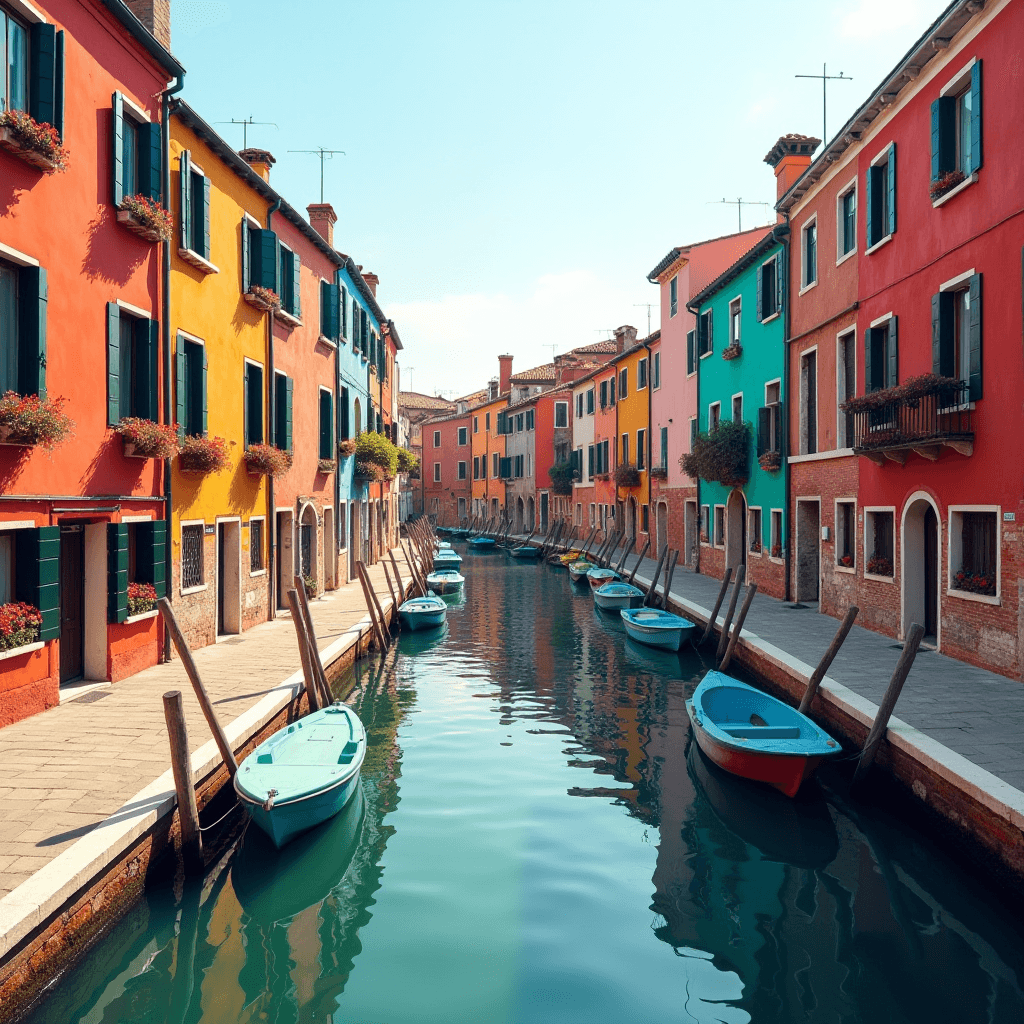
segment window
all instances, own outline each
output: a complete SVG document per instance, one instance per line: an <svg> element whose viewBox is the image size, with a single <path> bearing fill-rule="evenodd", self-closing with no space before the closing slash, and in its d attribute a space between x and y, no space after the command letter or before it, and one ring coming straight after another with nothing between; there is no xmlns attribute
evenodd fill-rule
<svg viewBox="0 0 1024 1024"><path fill-rule="evenodd" d="M113 119L112 203L119 208L126 197L141 195L157 202L161 202L162 155L160 123L150 123L141 116L125 111L128 105L120 92L114 92L112 105Z"/></svg>
<svg viewBox="0 0 1024 1024"><path fill-rule="evenodd" d="M816 348L801 355L800 368L800 410L801 454L811 454L817 452L817 369Z"/></svg>
<svg viewBox="0 0 1024 1024"><path fill-rule="evenodd" d="M499 479L499 453L495 452L492 457L492 478Z"/></svg>
<svg viewBox="0 0 1024 1024"><path fill-rule="evenodd" d="M782 525L782 510L778 509L773 509L770 513L770 556L774 558L781 558L783 554Z"/></svg>
<svg viewBox="0 0 1024 1024"><path fill-rule="evenodd" d="M340 322L339 326L341 339L347 339L349 335L349 308L347 288L339 282L339 306ZM339 525L341 524L341 520L339 516Z"/></svg>
<svg viewBox="0 0 1024 1024"><path fill-rule="evenodd" d="M298 255L283 245L279 247L279 281L280 287L279 294L282 311L296 318L301 318L300 260Z"/></svg>
<svg viewBox="0 0 1024 1024"><path fill-rule="evenodd" d="M204 586L204 524L183 525L181 532L181 590Z"/></svg>
<svg viewBox="0 0 1024 1024"><path fill-rule="evenodd" d="M600 407L602 410L608 407L608 380L600 382Z"/></svg>
<svg viewBox="0 0 1024 1024"><path fill-rule="evenodd" d="M880 322L876 322L866 331L865 342L865 393L894 386L898 383L898 350L897 317L893 316Z"/></svg>
<svg viewBox="0 0 1024 1024"><path fill-rule="evenodd" d="M609 472L608 458L609 450L609 444L608 440L604 440L597 443L594 447L595 448L594 471L598 474L603 474Z"/></svg>
<svg viewBox="0 0 1024 1024"><path fill-rule="evenodd" d="M660 388L661 384L660 375L660 350L652 354L652 372L651 376L652 388L656 390Z"/></svg>
<svg viewBox="0 0 1024 1024"><path fill-rule="evenodd" d="M760 323L766 321L779 314L782 304L782 276L779 269L781 260L781 256L775 256L762 264L758 271L757 278L757 318Z"/></svg>
<svg viewBox="0 0 1024 1024"><path fill-rule="evenodd" d="M619 400L621 401L627 397L628 389L628 368L622 368L619 373Z"/></svg>
<svg viewBox="0 0 1024 1024"><path fill-rule="evenodd" d="M691 375L696 372L697 364L696 341L696 331L692 330L686 334L686 369L687 375Z"/></svg>
<svg viewBox="0 0 1024 1024"><path fill-rule="evenodd" d="M838 338L837 365L837 439L839 448L852 447L854 443L854 421L853 414L842 410L841 405L856 394L856 336L854 330Z"/></svg>
<svg viewBox="0 0 1024 1024"><path fill-rule="evenodd" d="M748 549L752 554L762 555L762 517L760 508L750 508L748 512Z"/></svg>
<svg viewBox="0 0 1024 1024"><path fill-rule="evenodd" d="M662 471L667 473L668 467L668 427L660 427L660 467Z"/></svg>
<svg viewBox="0 0 1024 1024"><path fill-rule="evenodd" d="M669 282L670 304L670 317L677 315L678 309L678 281L677 277L673 277Z"/></svg>
<svg viewBox="0 0 1024 1024"><path fill-rule="evenodd" d="M690 425L690 450L692 451L693 447L698 431L698 417L690 417L689 423Z"/></svg>
<svg viewBox="0 0 1024 1024"><path fill-rule="evenodd" d="M856 186L855 181L848 189L839 196L837 214L837 259L841 261L843 257L855 251L856 247Z"/></svg>
<svg viewBox="0 0 1024 1024"><path fill-rule="evenodd" d="M998 509L957 509L951 506L949 513L950 562L949 590L967 592L995 598L999 594Z"/></svg>
<svg viewBox="0 0 1024 1024"><path fill-rule="evenodd" d="M433 434L433 448L441 448L441 433L439 430L435 430Z"/></svg>
<svg viewBox="0 0 1024 1024"><path fill-rule="evenodd" d="M584 400L583 392L576 395L576 412L577 418L581 418L583 416Z"/></svg>
<svg viewBox="0 0 1024 1024"><path fill-rule="evenodd" d="M176 351L176 421L183 436L202 436L207 432L207 376L205 346L197 341L186 338L179 332Z"/></svg>
<svg viewBox="0 0 1024 1024"><path fill-rule="evenodd" d="M855 527L856 505L855 501L844 501L836 502L835 541L835 554L837 567L851 570L855 568L856 558L856 536Z"/></svg>
<svg viewBox="0 0 1024 1024"><path fill-rule="evenodd" d="M323 388L319 388L319 438L318 455L319 459L334 459L334 423L333 396L330 390Z"/></svg>
<svg viewBox="0 0 1024 1024"><path fill-rule="evenodd" d="M35 266L22 266L0 261L0 395L10 390L25 395L39 394L43 398L46 394L46 341L47 279L45 269Z"/></svg>
<svg viewBox="0 0 1024 1024"><path fill-rule="evenodd" d="M525 428L527 431L535 429L535 410L528 410L525 415Z"/></svg>
<svg viewBox="0 0 1024 1024"><path fill-rule="evenodd" d="M458 467L457 480L467 480L467 463L464 461L458 461Z"/></svg>
<svg viewBox="0 0 1024 1024"><path fill-rule="evenodd" d="M182 150L179 160L179 255L197 255L201 260L187 259L191 263L203 270L214 269L203 261L210 260L210 196L211 182L200 169L192 165L190 151Z"/></svg>
<svg viewBox="0 0 1024 1024"><path fill-rule="evenodd" d="M274 406L273 443L279 450L291 452L293 445L293 402L294 380L282 373L275 371L274 386ZM258 402L262 414L262 383L253 392L253 402Z"/></svg>
<svg viewBox="0 0 1024 1024"><path fill-rule="evenodd" d="M433 480L435 483L439 483L441 479L441 464L436 461L433 465Z"/></svg>
<svg viewBox="0 0 1024 1024"><path fill-rule="evenodd" d="M589 503L589 526L593 528L596 524L596 507L595 503Z"/></svg>
<svg viewBox="0 0 1024 1024"><path fill-rule="evenodd" d="M969 65L944 87L940 96L931 105L931 181L933 185L941 179L951 187L960 182L949 179L948 175L955 174L962 180L969 177L981 167L981 60Z"/></svg>
<svg viewBox="0 0 1024 1024"><path fill-rule="evenodd" d="M714 545L724 547L725 543L725 507L717 504L714 508L715 519L714 520Z"/></svg>
<svg viewBox="0 0 1024 1024"><path fill-rule="evenodd" d="M249 541L250 549L250 571L252 575L265 569L264 554L264 519L251 519L249 523L250 535Z"/></svg>
<svg viewBox="0 0 1024 1024"><path fill-rule="evenodd" d="M123 417L131 416L157 421L159 416L158 399L158 372L159 326L157 321L130 315L115 303L107 303L107 339L108 351L107 374L108 425L115 425Z"/></svg>
<svg viewBox="0 0 1024 1024"><path fill-rule="evenodd" d="M244 365L244 378L243 382L244 404L243 410L244 424L244 442L247 447L252 444L260 444L264 442L264 398L263 369L260 365L246 361Z"/></svg>
<svg viewBox="0 0 1024 1024"><path fill-rule="evenodd" d="M526 476L532 478L533 474L533 469L532 456L529 454L527 454L526 459Z"/></svg>
<svg viewBox="0 0 1024 1024"><path fill-rule="evenodd" d="M709 432L716 430L719 425L721 416L721 404L717 402L711 404L709 408Z"/></svg>
<svg viewBox="0 0 1024 1024"><path fill-rule="evenodd" d="M480 464L481 460L480 457L474 457L473 462L473 479L477 481L480 477Z"/></svg>
<svg viewBox="0 0 1024 1024"><path fill-rule="evenodd" d="M0 110L16 110L29 111L29 32L26 26L17 20L4 9L0 7L0 54L3 58L0 67Z"/></svg>
<svg viewBox="0 0 1024 1024"><path fill-rule="evenodd" d="M516 432L522 432L524 429L524 413L516 414Z"/></svg>
<svg viewBox="0 0 1024 1024"><path fill-rule="evenodd" d="M802 268L802 287L806 288L817 282L817 230L816 219L812 219L808 224L804 225L801 232Z"/></svg>
<svg viewBox="0 0 1024 1024"><path fill-rule="evenodd" d="M248 292L253 285L266 288L277 293L279 288L279 273L278 240L274 232L254 226L247 217L243 216L241 227L242 237L242 283L243 291Z"/></svg>
<svg viewBox="0 0 1024 1024"><path fill-rule="evenodd" d="M458 446L465 446L468 442L468 432L466 427L458 427Z"/></svg>
<svg viewBox="0 0 1024 1024"><path fill-rule="evenodd" d="M616 402L616 396L615 392L616 386L616 377L613 371L609 384L609 404L613 406Z"/></svg>
<svg viewBox="0 0 1024 1024"><path fill-rule="evenodd" d="M622 464L626 466L629 462L629 435L624 433L621 437Z"/></svg>
<svg viewBox="0 0 1024 1024"><path fill-rule="evenodd" d="M758 457L771 452L777 452L781 454L782 425L780 395L780 382L776 381L766 385L765 390L765 406L758 410L758 424L757 451Z"/></svg>
<svg viewBox="0 0 1024 1024"><path fill-rule="evenodd" d="M586 413L592 416L595 412L595 390L592 386L586 393Z"/></svg>
<svg viewBox="0 0 1024 1024"><path fill-rule="evenodd" d="M896 230L896 148L894 142L874 159L866 174L867 243L868 249L888 239Z"/></svg>
<svg viewBox="0 0 1024 1024"><path fill-rule="evenodd" d="M645 533L649 532L649 505L644 502L641 506L641 532Z"/></svg>
<svg viewBox="0 0 1024 1024"><path fill-rule="evenodd" d="M592 444L587 447L587 479L593 479L595 472L595 446Z"/></svg>
<svg viewBox="0 0 1024 1024"><path fill-rule="evenodd" d="M698 357L702 357L712 352L713 348L713 321L712 310L708 309L700 314L698 321Z"/></svg>
<svg viewBox="0 0 1024 1024"><path fill-rule="evenodd" d="M554 408L554 424L555 428L564 428L568 426L568 412L569 404L566 402L556 402Z"/></svg>
<svg viewBox="0 0 1024 1024"><path fill-rule="evenodd" d="M489 411L485 415L485 431L489 432L491 427L491 415Z"/></svg>
<svg viewBox="0 0 1024 1024"><path fill-rule="evenodd" d="M525 463L525 459L523 455L518 455L514 457L514 476L521 479L524 475Z"/></svg>
<svg viewBox="0 0 1024 1024"><path fill-rule="evenodd" d="M643 470L646 466L646 430L641 429L637 431L637 470Z"/></svg>
<svg viewBox="0 0 1024 1024"><path fill-rule="evenodd" d="M742 424L743 420L743 396L740 394L732 397L732 421L737 424Z"/></svg>
<svg viewBox="0 0 1024 1024"><path fill-rule="evenodd" d="M865 510L865 529L864 548L866 560L865 574L886 577L894 577L894 512L890 510Z"/></svg>
<svg viewBox="0 0 1024 1024"><path fill-rule="evenodd" d="M638 361L637 368L637 391L647 389L648 379L648 361L645 357Z"/></svg>
<svg viewBox="0 0 1024 1024"><path fill-rule="evenodd" d="M473 420L473 432L474 434L479 432L479 417L474 415Z"/></svg>
<svg viewBox="0 0 1024 1024"><path fill-rule="evenodd" d="M705 544L710 543L710 505L701 505L700 532L701 542Z"/></svg>
<svg viewBox="0 0 1024 1024"><path fill-rule="evenodd" d="M740 346L741 342L741 330L742 300L738 298L730 302L729 307L729 342L730 346Z"/></svg>
<svg viewBox="0 0 1024 1024"><path fill-rule="evenodd" d="M968 397L971 402L982 397L982 351L981 274L969 273L942 286L939 293L932 297L932 332L933 374L959 379L969 385Z"/></svg>

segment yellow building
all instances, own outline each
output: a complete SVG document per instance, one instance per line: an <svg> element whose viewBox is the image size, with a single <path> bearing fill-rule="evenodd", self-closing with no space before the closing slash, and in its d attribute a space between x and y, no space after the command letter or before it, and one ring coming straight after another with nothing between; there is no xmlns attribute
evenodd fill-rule
<svg viewBox="0 0 1024 1024"><path fill-rule="evenodd" d="M171 276L171 320L172 382L179 436L185 439L185 450L173 462L171 487L172 601L186 638L193 647L213 643L222 634L240 633L272 615L268 509L272 485L267 477L250 475L243 459L247 441L272 441L268 400L270 314L252 304L248 289L251 261L264 259L259 246L268 233L268 213L274 194L259 175L187 105L181 103L172 116L170 136L171 208L174 218ZM209 469L209 459L217 457L219 447L226 465L218 471Z"/></svg>
<svg viewBox="0 0 1024 1024"><path fill-rule="evenodd" d="M625 351L613 361L616 371L617 424L616 493L619 523L623 524L627 537L636 534L638 548L648 539L649 527L651 441L650 436L650 352L641 341Z"/></svg>
<svg viewBox="0 0 1024 1024"><path fill-rule="evenodd" d="M506 453L506 438L501 429L505 418L500 415L508 405L508 393L499 394L495 385L491 390L487 400L469 410L471 418L471 447L473 460L472 513L487 521L494 517L500 517L505 505L505 482L501 475L502 463Z"/></svg>

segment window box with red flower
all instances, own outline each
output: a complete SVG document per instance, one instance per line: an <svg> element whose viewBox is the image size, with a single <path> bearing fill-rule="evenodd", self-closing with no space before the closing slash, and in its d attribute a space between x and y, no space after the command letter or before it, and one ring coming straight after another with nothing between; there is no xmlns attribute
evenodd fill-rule
<svg viewBox="0 0 1024 1024"><path fill-rule="evenodd" d="M854 568L854 559L851 554L847 554L840 557L837 562L837 565L843 568L848 568L850 569Z"/></svg>
<svg viewBox="0 0 1024 1024"><path fill-rule="evenodd" d="M761 469L767 472L776 472L780 470L781 466L781 452L777 451L768 451L760 455L758 461Z"/></svg>
<svg viewBox="0 0 1024 1024"><path fill-rule="evenodd" d="M729 361L738 358L742 353L742 346L738 343L732 343L723 350L722 355L722 359Z"/></svg>
<svg viewBox="0 0 1024 1024"><path fill-rule="evenodd" d="M356 439L346 439L338 442L338 450L339 456L343 458L348 457L354 454L356 450Z"/></svg>
<svg viewBox="0 0 1024 1024"><path fill-rule="evenodd" d="M258 285L251 285L248 291L243 294L245 301L259 310L272 313L281 307L281 300L277 293L271 289Z"/></svg>
<svg viewBox="0 0 1024 1024"><path fill-rule="evenodd" d="M167 242L171 238L173 226L171 214L158 203L141 193L124 197L118 208L117 215L118 222L140 237L151 242Z"/></svg>
<svg viewBox="0 0 1024 1024"><path fill-rule="evenodd" d="M333 459L327 458L318 460L317 468L319 473L327 475L335 471L335 463Z"/></svg>
<svg viewBox="0 0 1024 1024"><path fill-rule="evenodd" d="M218 473L230 466L229 448L227 440L220 437L205 437L201 435L189 435L182 441L179 456L179 469L183 474L200 475Z"/></svg>
<svg viewBox="0 0 1024 1024"><path fill-rule="evenodd" d="M892 561L887 557L879 555L874 555L867 563L865 570L867 574L886 577L893 577L894 573Z"/></svg>
<svg viewBox="0 0 1024 1024"><path fill-rule="evenodd" d="M40 646L39 637L42 624L42 615L38 608L24 602L13 602L0 605L0 658L27 653L29 648L35 649Z"/></svg>
<svg viewBox="0 0 1024 1024"><path fill-rule="evenodd" d="M954 576L951 589L986 596L996 596L996 577L994 572L976 573L969 569L961 568Z"/></svg>
<svg viewBox="0 0 1024 1024"><path fill-rule="evenodd" d="M177 433L173 425L158 424L150 420L136 417L124 417L112 429L122 437L123 452L126 457L146 459L155 458L170 458L178 453L179 447Z"/></svg>
<svg viewBox="0 0 1024 1024"><path fill-rule="evenodd" d="M267 444L251 444L244 453L244 459L248 473L253 476L265 476L273 478L282 475L290 469L293 461L291 453Z"/></svg>
<svg viewBox="0 0 1024 1024"><path fill-rule="evenodd" d="M133 582L128 584L127 601L129 619L133 617L141 616L154 611L156 607L157 595L156 589L152 584L146 583Z"/></svg>
<svg viewBox="0 0 1024 1024"><path fill-rule="evenodd" d="M63 410L67 400L61 396L51 401L34 395L23 396L9 390L0 399L0 444L30 447L41 447L50 451L71 437L75 424Z"/></svg>
<svg viewBox="0 0 1024 1024"><path fill-rule="evenodd" d="M38 123L29 114L19 110L8 110L0 113L0 147L25 162L48 174L66 170L69 162L68 150L62 145L58 131L48 123Z"/></svg>

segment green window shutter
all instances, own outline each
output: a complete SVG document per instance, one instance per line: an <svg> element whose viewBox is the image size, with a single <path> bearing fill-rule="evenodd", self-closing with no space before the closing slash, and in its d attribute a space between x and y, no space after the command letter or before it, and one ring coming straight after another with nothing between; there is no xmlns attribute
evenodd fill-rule
<svg viewBox="0 0 1024 1024"><path fill-rule="evenodd" d="M982 297L981 292L982 274L974 274L970 279L970 305L969 350L970 363L969 386L969 397L972 402L983 397L982 382Z"/></svg>
<svg viewBox="0 0 1024 1024"><path fill-rule="evenodd" d="M116 303L107 303L107 423L112 426L118 423L120 418L120 310Z"/></svg>
<svg viewBox="0 0 1024 1024"><path fill-rule="evenodd" d="M941 146L942 142L941 123L941 98L933 101L930 108L931 156L931 181L935 182L942 172ZM933 311L936 304L933 297Z"/></svg>
<svg viewBox="0 0 1024 1024"><path fill-rule="evenodd" d="M23 601L38 608L43 615L39 639L44 641L57 638L60 632L60 611L59 556L60 532L56 525L34 529L18 530L13 534L19 571L16 580L16 596L19 601Z"/></svg>
<svg viewBox="0 0 1024 1024"><path fill-rule="evenodd" d="M932 295L932 372L940 376L952 377L958 375L954 363L953 339L955 308L955 293L948 292Z"/></svg>
<svg viewBox="0 0 1024 1024"><path fill-rule="evenodd" d="M874 182L874 170L869 166L865 174L865 206L866 228L866 247L870 248L877 240L877 218L873 200Z"/></svg>
<svg viewBox="0 0 1024 1024"><path fill-rule="evenodd" d="M241 290L243 293L248 292L250 285L250 273L249 226L248 219L243 215L241 223L240 233L241 255Z"/></svg>
<svg viewBox="0 0 1024 1024"><path fill-rule="evenodd" d="M210 222L211 180L208 176L203 178L203 250L201 254L205 259L210 259L211 251Z"/></svg>
<svg viewBox="0 0 1024 1024"><path fill-rule="evenodd" d="M320 281L320 333L325 337L331 337L329 332L330 328L329 320L330 318L329 306L330 302L330 285L324 281Z"/></svg>
<svg viewBox="0 0 1024 1024"><path fill-rule="evenodd" d="M763 266L759 266L756 271L756 318L759 323L763 320Z"/></svg>
<svg viewBox="0 0 1024 1024"><path fill-rule="evenodd" d="M347 290L344 285L339 284L340 298L339 302L340 304L340 338L345 340L348 336L347 309Z"/></svg>
<svg viewBox="0 0 1024 1024"><path fill-rule="evenodd" d="M280 293L278 286L278 273L279 257L277 236L271 231L264 229L250 228L249 232L252 238L250 261L250 282Z"/></svg>
<svg viewBox="0 0 1024 1024"><path fill-rule="evenodd" d="M955 168L956 162L956 100L952 97L941 97L931 104L931 182L935 181L944 173Z"/></svg>
<svg viewBox="0 0 1024 1024"><path fill-rule="evenodd" d="M301 305L301 260L298 252L293 252L291 256L293 280L292 287L292 307L291 312L295 317L300 318L302 314Z"/></svg>
<svg viewBox="0 0 1024 1024"><path fill-rule="evenodd" d="M293 403L294 381L291 377L286 378L285 393L285 427L284 450L291 453L293 449Z"/></svg>
<svg viewBox="0 0 1024 1024"><path fill-rule="evenodd" d="M126 386L131 386L133 390L132 399L132 409L134 414L145 419L155 420L155 406L151 409L150 403L152 390L150 383L150 368L155 369L156 362L155 357L150 351L151 343L150 321L146 319L138 319L132 323L134 354L136 363L134 380L124 382Z"/></svg>
<svg viewBox="0 0 1024 1024"><path fill-rule="evenodd" d="M202 363L200 379L202 419L202 432L204 437L208 435L208 362L206 345L202 346Z"/></svg>
<svg viewBox="0 0 1024 1024"><path fill-rule="evenodd" d="M888 321L887 342L886 350L887 356L887 374L886 387L893 387L897 385L899 380L898 373L898 338L897 325L898 317L894 316Z"/></svg>
<svg viewBox="0 0 1024 1024"><path fill-rule="evenodd" d="M179 156L179 195L180 217L180 247L186 249L192 248L191 183L190 152L184 149Z"/></svg>
<svg viewBox="0 0 1024 1024"><path fill-rule="evenodd" d="M250 377L250 364L246 362L244 365L244 376L243 415L244 419L243 432L244 445L247 448L251 443L250 409L252 384Z"/></svg>
<svg viewBox="0 0 1024 1024"><path fill-rule="evenodd" d="M108 622L124 622L128 615L127 604L128 574L128 523L107 523L108 558Z"/></svg>
<svg viewBox="0 0 1024 1024"><path fill-rule="evenodd" d="M978 59L971 71L971 171L977 171L982 165L982 60Z"/></svg>
<svg viewBox="0 0 1024 1024"><path fill-rule="evenodd" d="M65 34L63 30L56 33L55 48L54 77L54 107L53 124L63 141L65 129L64 121L65 107Z"/></svg>
<svg viewBox="0 0 1024 1024"><path fill-rule="evenodd" d="M166 549L167 521L149 521L135 524L136 538L136 555L138 578L137 582L149 583L154 586L158 598L166 597Z"/></svg>
<svg viewBox="0 0 1024 1024"><path fill-rule="evenodd" d="M336 341L340 341L341 335L341 290L339 285L336 283L330 285L329 304L331 319L331 326L332 332L329 336Z"/></svg>
<svg viewBox="0 0 1024 1024"><path fill-rule="evenodd" d="M891 143L887 166L887 179L886 186L888 190L889 208L888 213L888 234L895 233L897 224L896 209L897 204L896 177L896 143Z"/></svg>
<svg viewBox="0 0 1024 1024"><path fill-rule="evenodd" d="M179 440L183 440L186 432L186 399L188 384L186 369L186 342L179 336L177 340L175 355L175 418Z"/></svg>
<svg viewBox="0 0 1024 1024"><path fill-rule="evenodd" d="M864 382L865 386L864 390L866 394L874 390L872 371L872 329L868 328L865 330L864 341L865 375Z"/></svg>
<svg viewBox="0 0 1024 1024"><path fill-rule="evenodd" d="M140 126L138 131L139 153L139 192L159 203L162 197L162 166L163 158L161 125L157 123L147 123Z"/></svg>
<svg viewBox="0 0 1024 1024"><path fill-rule="evenodd" d="M687 352L686 359L687 375L694 373L696 367L695 356L695 331L691 330L686 334ZM605 387L602 383L602 390L604 393Z"/></svg>
<svg viewBox="0 0 1024 1024"><path fill-rule="evenodd" d="M37 23L30 26L30 52L29 113L37 122L55 125L56 46L56 30L54 25Z"/></svg>
<svg viewBox="0 0 1024 1024"><path fill-rule="evenodd" d="M123 187L124 174L123 161L123 145L124 127L123 98L121 92L114 92L112 98L112 202L115 207L119 207L124 198Z"/></svg>
<svg viewBox="0 0 1024 1024"><path fill-rule="evenodd" d="M773 410L768 407L761 407L758 411L757 452L759 457L767 452L770 441L771 419Z"/></svg>
<svg viewBox="0 0 1024 1024"><path fill-rule="evenodd" d="M324 459L331 457L332 445L332 418L333 414L331 397L330 393L321 391L319 401L319 458Z"/></svg>
<svg viewBox="0 0 1024 1024"><path fill-rule="evenodd" d="M778 251L776 262L776 312L780 313L784 310L786 295L786 256L787 250L783 248Z"/></svg>
<svg viewBox="0 0 1024 1024"><path fill-rule="evenodd" d="M39 267L24 267L20 269L18 285L21 295L18 337L19 344L18 361L18 391L24 395L38 395L42 398L46 398L47 315L48 293L46 269Z"/></svg>

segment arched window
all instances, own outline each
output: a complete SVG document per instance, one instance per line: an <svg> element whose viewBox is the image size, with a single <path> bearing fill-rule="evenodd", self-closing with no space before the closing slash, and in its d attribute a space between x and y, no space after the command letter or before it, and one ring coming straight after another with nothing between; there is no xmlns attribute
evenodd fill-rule
<svg viewBox="0 0 1024 1024"><path fill-rule="evenodd" d="M353 418L354 434L357 438L361 434L362 430L361 405L359 399L356 398L353 405Z"/></svg>

